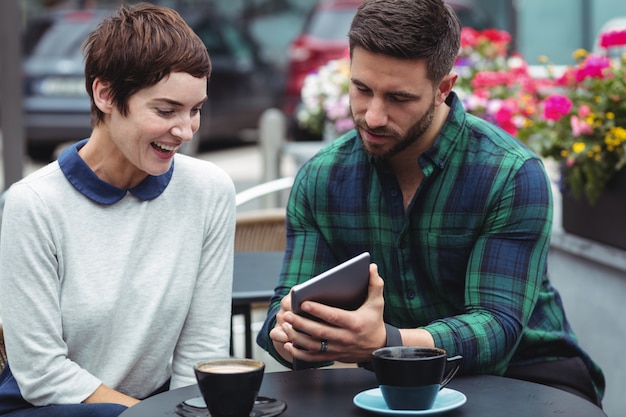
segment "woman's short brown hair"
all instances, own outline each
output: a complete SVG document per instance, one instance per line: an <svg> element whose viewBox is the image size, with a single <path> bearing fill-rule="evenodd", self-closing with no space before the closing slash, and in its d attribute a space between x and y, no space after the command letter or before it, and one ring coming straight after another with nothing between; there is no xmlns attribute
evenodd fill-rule
<svg viewBox="0 0 626 417"><path fill-rule="evenodd" d="M92 88L93 81L98 78L109 85L113 103L124 116L128 114L128 98L138 91L156 84L172 72L184 72L196 77L209 77L211 72L211 62L205 45L175 10L146 3L140 3L135 5L122 5L115 14L105 19L89 36L83 45L83 51L85 58L85 77L86 87L91 99L92 126L98 125L103 119L105 115L95 106Z"/></svg>

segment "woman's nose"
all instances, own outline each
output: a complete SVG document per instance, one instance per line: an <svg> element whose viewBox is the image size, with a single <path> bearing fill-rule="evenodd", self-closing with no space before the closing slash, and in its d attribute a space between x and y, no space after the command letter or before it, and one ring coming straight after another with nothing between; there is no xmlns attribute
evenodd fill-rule
<svg viewBox="0 0 626 417"><path fill-rule="evenodd" d="M185 117L180 119L172 129L171 134L181 139L184 143L192 140L194 133L198 130L199 126L199 117Z"/></svg>

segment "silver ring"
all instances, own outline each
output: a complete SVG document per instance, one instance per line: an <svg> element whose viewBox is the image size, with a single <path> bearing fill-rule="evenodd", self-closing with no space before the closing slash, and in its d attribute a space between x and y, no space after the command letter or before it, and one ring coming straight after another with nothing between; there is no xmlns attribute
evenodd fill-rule
<svg viewBox="0 0 626 417"><path fill-rule="evenodd" d="M328 344L326 340L322 339L321 342L321 347L319 352L324 353L322 352L326 352L328 348Z"/></svg>

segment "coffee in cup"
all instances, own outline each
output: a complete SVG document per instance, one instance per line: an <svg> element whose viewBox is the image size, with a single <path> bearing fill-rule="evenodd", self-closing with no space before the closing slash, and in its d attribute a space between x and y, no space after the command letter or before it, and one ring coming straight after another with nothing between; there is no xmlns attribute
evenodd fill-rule
<svg viewBox="0 0 626 417"><path fill-rule="evenodd" d="M252 410L262 382L265 366L261 360L229 358L203 361L197 364L194 369L199 388L212 417L249 417Z"/></svg>
<svg viewBox="0 0 626 417"><path fill-rule="evenodd" d="M438 348L407 346L398 346L381 348L373 352L372 363L381 392L388 407L395 410L424 410L432 408L440 389L446 386L457 373L462 363L462 356L456 356L448 359L446 350Z"/></svg>

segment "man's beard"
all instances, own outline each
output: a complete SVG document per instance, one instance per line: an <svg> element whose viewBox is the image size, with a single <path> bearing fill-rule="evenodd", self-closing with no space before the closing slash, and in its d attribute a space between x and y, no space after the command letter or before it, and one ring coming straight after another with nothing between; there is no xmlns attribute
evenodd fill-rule
<svg viewBox="0 0 626 417"><path fill-rule="evenodd" d="M362 118L356 118L353 116L354 123L357 129L361 131L366 131L374 135L388 136L394 138L395 142L391 148L385 149L376 146L372 147L367 145L361 135L361 141L365 150L369 155L383 159L388 159L398 154L419 140L431 125L434 117L435 105L433 100L426 113L413 125L408 129L407 133L403 136L395 130L384 127L373 129L368 127L366 121Z"/></svg>

